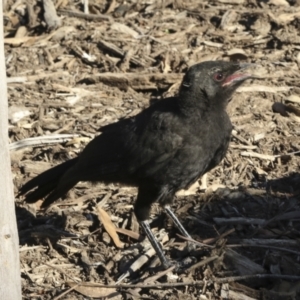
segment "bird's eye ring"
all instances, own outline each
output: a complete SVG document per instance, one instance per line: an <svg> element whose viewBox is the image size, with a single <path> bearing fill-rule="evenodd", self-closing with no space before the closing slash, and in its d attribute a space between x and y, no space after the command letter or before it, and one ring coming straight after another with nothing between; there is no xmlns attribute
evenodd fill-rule
<svg viewBox="0 0 300 300"><path fill-rule="evenodd" d="M224 74L220 72L216 72L218 73L215 73L213 77L215 81L218 81L219 82L223 80L224 78Z"/></svg>

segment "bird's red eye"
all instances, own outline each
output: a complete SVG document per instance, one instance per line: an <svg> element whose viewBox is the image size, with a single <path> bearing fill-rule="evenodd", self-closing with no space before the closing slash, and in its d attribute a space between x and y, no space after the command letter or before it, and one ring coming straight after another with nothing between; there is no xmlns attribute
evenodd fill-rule
<svg viewBox="0 0 300 300"><path fill-rule="evenodd" d="M215 73L213 77L214 77L214 80L219 82L223 80L224 79L224 75L222 73L218 72L216 73Z"/></svg>

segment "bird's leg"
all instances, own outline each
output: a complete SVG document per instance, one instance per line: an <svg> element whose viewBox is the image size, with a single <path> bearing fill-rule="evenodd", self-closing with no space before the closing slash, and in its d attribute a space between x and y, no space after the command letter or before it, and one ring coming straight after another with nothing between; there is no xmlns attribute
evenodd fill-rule
<svg viewBox="0 0 300 300"><path fill-rule="evenodd" d="M152 184L146 183L139 186L138 196L134 206L134 211L138 221L149 240L151 244L159 258L163 267L167 269L171 264L167 259L164 254L160 244L155 237L150 228L148 221L150 213L152 203L156 201L161 198L161 188L159 185L158 187Z"/></svg>
<svg viewBox="0 0 300 300"><path fill-rule="evenodd" d="M164 208L166 212L173 221L175 225L179 230L185 237L191 238L191 237L187 231L185 229L179 220L176 216L171 209L169 205L166 205Z"/></svg>
<svg viewBox="0 0 300 300"><path fill-rule="evenodd" d="M192 238L183 226L179 220L176 216L171 209L169 205L167 205L164 207L166 212L170 217L173 221L175 225L184 236L191 239ZM188 251L192 251L195 250L196 246L193 242L189 241L187 242L188 250Z"/></svg>
<svg viewBox="0 0 300 300"><path fill-rule="evenodd" d="M140 221L140 224L145 233L149 240L151 244L159 258L163 267L166 269L169 267L170 267L170 263L165 256L159 243L152 232L151 229L147 220L143 221Z"/></svg>

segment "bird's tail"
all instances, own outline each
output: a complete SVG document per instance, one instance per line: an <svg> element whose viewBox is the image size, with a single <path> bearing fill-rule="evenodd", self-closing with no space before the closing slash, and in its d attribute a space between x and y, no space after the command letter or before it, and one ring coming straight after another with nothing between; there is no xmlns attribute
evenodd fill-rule
<svg viewBox="0 0 300 300"><path fill-rule="evenodd" d="M43 203L41 207L46 207L65 194L76 184L78 180L73 177L75 176L63 176L68 174L76 163L79 158L74 158L52 168L44 172L32 179L20 188L19 195L23 195L35 188L35 190L27 195L26 196L25 201L29 203L33 203L42 198L47 197Z"/></svg>

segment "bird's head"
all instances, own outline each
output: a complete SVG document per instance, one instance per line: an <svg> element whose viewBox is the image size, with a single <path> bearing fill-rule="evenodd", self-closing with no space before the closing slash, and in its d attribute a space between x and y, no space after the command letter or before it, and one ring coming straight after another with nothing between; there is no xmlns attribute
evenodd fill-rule
<svg viewBox="0 0 300 300"><path fill-rule="evenodd" d="M209 61L196 64L189 68L184 77L179 92L180 98L184 101L192 101L194 106L196 101L201 102L200 105L219 107L225 108L231 98L234 91L246 80L254 77L249 73L245 72L252 64L234 62L218 61Z"/></svg>

